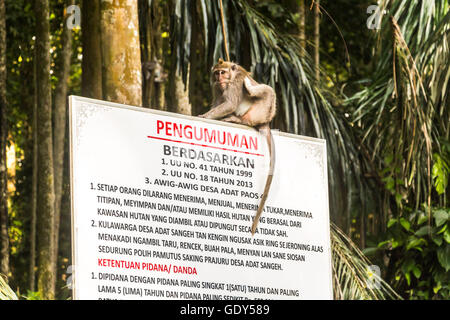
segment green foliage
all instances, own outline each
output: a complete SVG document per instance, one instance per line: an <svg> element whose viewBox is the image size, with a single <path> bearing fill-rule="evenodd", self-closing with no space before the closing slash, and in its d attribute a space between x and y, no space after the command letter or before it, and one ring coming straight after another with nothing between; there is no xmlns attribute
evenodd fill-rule
<svg viewBox="0 0 450 320"><path fill-rule="evenodd" d="M321 66L327 70L325 75L328 80L329 85L341 95L351 96L357 91L361 90L361 80L370 75L372 72L371 68L374 61L371 56L374 44L370 41L367 41L370 37L372 31L364 25L368 15L366 11L369 6L375 3L375 1L365 0L347 0L345 1L321 1L320 4L322 8L320 27L320 60ZM305 1L307 8L307 21L310 28L309 34L313 34L312 10L310 10L310 1Z"/></svg>
<svg viewBox="0 0 450 320"><path fill-rule="evenodd" d="M29 215L31 188L31 153L33 141L31 127L31 121L34 99L34 48L35 22L32 2L24 0L5 1L7 17L6 25L7 29L7 91L8 111L9 143L14 143L16 154L15 175L14 180L15 190L11 195L9 211L10 225L10 266L12 275L9 279L10 286L16 289L26 287L28 271Z"/></svg>
<svg viewBox="0 0 450 320"><path fill-rule="evenodd" d="M26 0L8 0L4 2L6 6L7 48L7 87L9 143L14 143L16 153L15 176L11 181L15 185L15 190L10 196L9 218L10 252L10 266L12 275L9 279L10 286L23 292L28 288L30 245L30 225L33 148L32 115L34 100L34 63L35 15L32 1ZM53 14L50 20L51 28L52 86L58 82L59 67L62 47L61 35L64 9L66 4L64 0L51 0L50 4ZM69 94L79 94L81 81L81 30L73 30L73 36L74 40L69 87ZM70 257L70 239L68 248L60 254L64 257ZM71 220L61 219L63 223ZM26 296L35 296L35 294L29 294Z"/></svg>
<svg viewBox="0 0 450 320"><path fill-rule="evenodd" d="M257 80L272 85L277 90L279 111L275 126L284 131L326 139L329 161L331 216L349 231L350 221L363 225L370 211L378 229L387 228L387 233L376 237L378 245L364 251L388 260L385 279L406 297L449 299L450 248L449 213L446 200L450 162L448 90L450 59L448 47L450 16L447 1L419 1L385 0L380 3L398 22L400 33L394 33L387 14L374 41L365 41L371 32L365 27L366 7L373 2L365 0L331 1L321 3L344 34L344 43L337 28L323 11L321 17L321 62L323 68L319 84L314 79L314 64L307 51L298 44L295 0L278 2L271 0L224 0L225 16L231 59L250 69ZM29 221L31 185L32 139L31 120L34 89L33 75L35 22L32 2L28 0L7 0L7 74L8 121L11 139L15 144L17 152L15 191L11 198L10 221L12 288L27 288L29 261ZM161 20L171 22L170 33L164 32L165 45L163 55L174 53L175 60L166 59L165 66L177 65L186 82L193 72L206 79L196 80L206 85L194 86L203 98L210 96L206 72L217 59L224 56L223 40L218 2L202 0L170 1L174 9ZM335 297L341 299L382 299L398 297L384 280L380 290L368 290L366 285L368 278L367 267L370 263L346 235L334 226L332 230L333 262ZM58 82L58 68L61 50L63 0L51 0L52 86ZM75 29L69 92L74 95L80 92L81 70L81 31ZM59 274L63 274L70 255L70 228L63 226ZM306 31L310 39L312 34L310 2L306 1ZM0 279L0 298L16 296ZM201 67L191 70L193 58L204 57ZM41 299L40 293L29 291L22 299ZM200 44L191 49L194 32L199 32ZM430 201L433 209L418 210L421 203ZM342 107L343 90L350 97ZM350 66L347 62L346 47L351 55ZM63 297L68 292L60 290L58 297ZM357 235L364 237L364 227ZM68 205L66 211L68 222L70 209ZM207 97L201 105L208 106ZM193 7L198 13L193 16ZM60 277L59 289L63 285ZM162 1L164 7L169 1Z"/></svg>
<svg viewBox="0 0 450 320"><path fill-rule="evenodd" d="M424 210L417 210L404 217L389 219L386 240L379 243L377 249L373 248L365 251L373 254L377 251L390 259L389 268L392 272L391 276L393 283L393 287L410 299L450 299L450 209L432 209L432 218L429 225L428 210L424 206Z"/></svg>
<svg viewBox="0 0 450 320"><path fill-rule="evenodd" d="M35 292L28 290L26 295L22 296L23 299L28 300L41 300L43 299L41 293L38 291Z"/></svg>
<svg viewBox="0 0 450 320"><path fill-rule="evenodd" d="M433 154L433 159L434 163L432 169L432 177L434 182L434 186L436 190L439 195L443 195L445 193L448 183L448 179L450 168L450 144L447 140L447 142L442 141L442 154L436 153Z"/></svg>
<svg viewBox="0 0 450 320"><path fill-rule="evenodd" d="M376 34L377 50L374 55L375 66L374 72L367 81L368 85L347 101L356 104L353 121L360 124L360 136L370 155L367 161L372 162L371 167L381 168L380 176L396 205L400 209L407 203L417 209L422 201L431 204L432 191L431 164L434 153L436 182L441 192L445 182L445 167L441 151L443 147L442 139L449 136L448 81L450 53L448 47L450 13L445 1L413 1L407 6L405 1L395 0L384 0L381 4L382 9L387 9L392 17L392 21L386 16L383 20L380 31ZM384 206L382 210L389 211L391 206Z"/></svg>
<svg viewBox="0 0 450 320"><path fill-rule="evenodd" d="M449 126L448 91L448 79L450 72L448 42L450 34L450 13L447 1L417 1L385 0L380 2L381 10L387 10L388 14L383 18L380 30L375 33L376 48L373 55L373 73L361 83L368 84L346 101L354 109L353 118L362 146L367 149L363 159L365 171L378 178L378 184L371 185L374 195L373 210L378 213L381 225L385 225L386 232L375 236L374 242L379 244L363 251L379 258L380 264L386 262L385 278L404 298L419 299L449 299L449 212L446 191L449 165L448 144ZM362 193L361 197L367 200L367 195Z"/></svg>

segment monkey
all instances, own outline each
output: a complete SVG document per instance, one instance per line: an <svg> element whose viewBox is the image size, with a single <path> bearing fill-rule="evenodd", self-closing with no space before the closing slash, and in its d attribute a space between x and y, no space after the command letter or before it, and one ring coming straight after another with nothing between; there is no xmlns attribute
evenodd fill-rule
<svg viewBox="0 0 450 320"><path fill-rule="evenodd" d="M213 102L211 110L199 116L203 118L220 120L250 126L260 131L266 138L269 149L270 159L270 167L262 197L253 221L251 232L254 235L268 195L273 177L273 171L275 162L273 137L272 136L269 124L274 117L277 111L276 102L276 95L274 89L267 85L256 82L246 70L241 66L235 63L226 61L219 59L217 64L211 70L211 82L213 93Z"/></svg>
<svg viewBox="0 0 450 320"><path fill-rule="evenodd" d="M154 78L153 81L159 83L164 82L166 81L168 77L167 73L165 73L161 64L160 60L153 59L155 60L151 61L144 62L142 66L146 80L149 80L152 76L153 74Z"/></svg>

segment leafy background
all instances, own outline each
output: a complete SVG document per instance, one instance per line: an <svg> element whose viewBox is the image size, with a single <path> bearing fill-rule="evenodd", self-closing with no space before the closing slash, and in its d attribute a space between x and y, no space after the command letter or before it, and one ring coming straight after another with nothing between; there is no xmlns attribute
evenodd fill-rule
<svg viewBox="0 0 450 320"><path fill-rule="evenodd" d="M450 15L448 0L423 1L381 0L379 5L383 13L380 29L371 31L366 25L368 7L373 2L364 0L320 1L320 80L315 79L313 34L314 30L313 1L305 0L305 31L308 39L304 48L299 41L299 0L224 0L224 13L231 58L252 72L256 80L269 84L276 89L279 112L272 127L292 133L322 138L327 140L335 299L449 299L450 239L450 215L448 189L450 158L449 127L449 45ZM6 0L7 48L8 144L15 156L14 171L10 171L9 224L11 274L8 280L15 294L0 281L0 296L40 299L40 292L27 291L30 248L30 217L33 135L32 123L34 56L34 14L32 2L28 0ZM179 73L188 91L193 116L205 112L210 106L209 69L217 59L225 56L218 1L195 0L152 0L139 2L140 32L142 41L142 59L159 58L169 79L154 86L161 89L169 111L171 102L168 84L174 82L172 75ZM63 197L58 268L57 298L65 299L71 296L66 285L67 269L70 264L70 226L63 221L70 221L69 189L66 166ZM65 1L50 0L52 84L54 90L59 79ZM81 95L82 29L73 31L69 94ZM380 289L368 290L367 281L375 281L367 269L370 264L381 268ZM157 100L151 100L149 105L158 105Z"/></svg>

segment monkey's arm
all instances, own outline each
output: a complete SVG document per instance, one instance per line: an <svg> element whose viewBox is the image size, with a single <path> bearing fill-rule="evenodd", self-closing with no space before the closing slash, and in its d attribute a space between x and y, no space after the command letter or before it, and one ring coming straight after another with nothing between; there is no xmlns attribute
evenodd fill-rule
<svg viewBox="0 0 450 320"><path fill-rule="evenodd" d="M259 84L253 80L253 84L249 77L244 78L244 85L250 97L261 97L265 95L267 95L273 92L273 88L267 85L263 84Z"/></svg>
<svg viewBox="0 0 450 320"><path fill-rule="evenodd" d="M206 113L199 116L199 117L203 118L212 119L221 119L233 113L236 109L236 108L235 104L231 102L226 100L226 101L211 109L211 110Z"/></svg>

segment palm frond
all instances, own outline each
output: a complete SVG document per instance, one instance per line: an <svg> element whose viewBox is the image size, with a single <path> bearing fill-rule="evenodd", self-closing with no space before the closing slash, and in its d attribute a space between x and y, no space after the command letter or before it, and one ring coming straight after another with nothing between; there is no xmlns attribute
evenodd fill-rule
<svg viewBox="0 0 450 320"><path fill-rule="evenodd" d="M402 299L379 275L370 271L371 263L353 242L335 225L331 223L331 234L333 277L334 298L338 300L374 300L397 299Z"/></svg>
<svg viewBox="0 0 450 320"><path fill-rule="evenodd" d="M16 295L8 285L3 278L1 274L0 275L0 300L18 300L17 296Z"/></svg>
<svg viewBox="0 0 450 320"><path fill-rule="evenodd" d="M396 196L396 204L400 209L405 204L418 208L423 201L430 205L431 193L431 164L433 150L441 150L440 139L448 140L450 119L448 105L448 80L450 76L450 53L448 48L450 31L450 13L447 1L410 1L406 6L404 1L394 0L385 0L381 2L382 9L389 9L391 19L384 19L378 34L378 52L373 56L377 63L372 77L368 80L370 84L347 101L355 104L354 121L360 123L362 141L372 154L371 160L375 167L381 168L380 174L391 194Z"/></svg>

